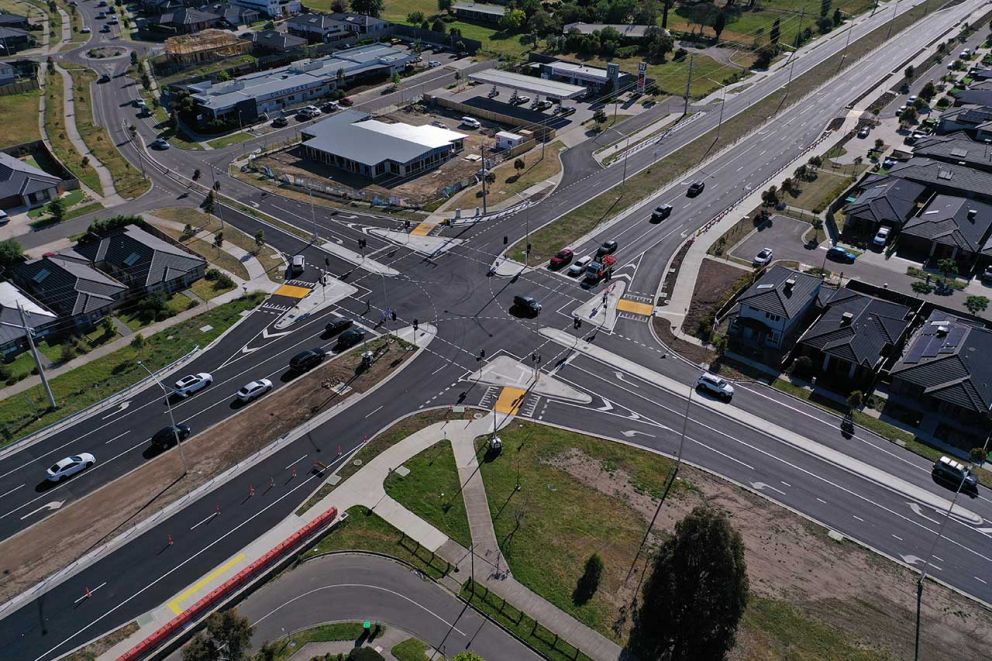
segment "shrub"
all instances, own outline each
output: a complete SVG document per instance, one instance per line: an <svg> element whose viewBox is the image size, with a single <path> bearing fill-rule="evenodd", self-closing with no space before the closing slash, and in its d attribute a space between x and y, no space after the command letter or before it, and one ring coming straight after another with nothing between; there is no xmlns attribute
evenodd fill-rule
<svg viewBox="0 0 992 661"><path fill-rule="evenodd" d="M979 464L984 462L986 458L986 453L984 447L975 447L970 450L970 458L973 463Z"/></svg>
<svg viewBox="0 0 992 661"><path fill-rule="evenodd" d="M131 343L131 347L138 349L144 347L145 343L145 339L141 333L138 333L134 335Z"/></svg>

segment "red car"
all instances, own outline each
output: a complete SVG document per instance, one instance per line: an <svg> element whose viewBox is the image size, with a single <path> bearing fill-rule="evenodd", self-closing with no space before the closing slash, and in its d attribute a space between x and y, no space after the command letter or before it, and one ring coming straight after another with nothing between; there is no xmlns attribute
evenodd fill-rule
<svg viewBox="0 0 992 661"><path fill-rule="evenodd" d="M550 259L549 267L552 269L560 269L569 263L573 258L574 254L572 250L568 248L564 248L558 252L555 256Z"/></svg>
<svg viewBox="0 0 992 661"><path fill-rule="evenodd" d="M342 106L349 107L353 105L353 101L347 97L344 97L340 99L339 98L338 103Z"/></svg>

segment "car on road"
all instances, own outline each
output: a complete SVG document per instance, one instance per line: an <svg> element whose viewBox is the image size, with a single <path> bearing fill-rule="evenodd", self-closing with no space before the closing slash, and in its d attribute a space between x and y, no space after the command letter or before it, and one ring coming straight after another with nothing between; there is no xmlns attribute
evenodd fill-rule
<svg viewBox="0 0 992 661"><path fill-rule="evenodd" d="M965 49L960 52L958 56L960 59L964 59L970 56L970 49Z"/></svg>
<svg viewBox="0 0 992 661"><path fill-rule="evenodd" d="M562 268L573 260L574 254L573 250L569 248L564 248L549 260L549 268L555 270Z"/></svg>
<svg viewBox="0 0 992 661"><path fill-rule="evenodd" d="M907 99L907 105L911 105L915 103L917 101L918 97L917 95L910 95Z"/></svg>
<svg viewBox="0 0 992 661"><path fill-rule="evenodd" d="M352 106L353 102L350 98L346 97L342 97L342 98L338 100L338 102L341 106L348 107Z"/></svg>
<svg viewBox="0 0 992 661"><path fill-rule="evenodd" d="M696 385L697 389L708 392L728 402L732 399L734 392L733 386L725 379L709 372L705 372L699 376Z"/></svg>
<svg viewBox="0 0 992 661"><path fill-rule="evenodd" d="M329 113L334 112L340 109L340 105L335 101L329 101L324 103L320 106L320 110L325 113Z"/></svg>
<svg viewBox="0 0 992 661"><path fill-rule="evenodd" d="M883 225L876 233L872 240L873 245L880 248L884 248L891 233L891 228Z"/></svg>
<svg viewBox="0 0 992 661"><path fill-rule="evenodd" d="M80 454L62 459L46 470L47 480L53 482L58 482L64 478L67 478L88 468L95 463L95 457L89 453L80 453Z"/></svg>
<svg viewBox="0 0 992 661"><path fill-rule="evenodd" d="M271 125L276 128L280 128L288 126L288 119L283 116L279 116L272 120Z"/></svg>
<svg viewBox="0 0 992 661"><path fill-rule="evenodd" d="M342 333L338 338L335 348L338 351L342 351L358 344L365 338L365 330L358 328L351 328Z"/></svg>
<svg viewBox="0 0 992 661"><path fill-rule="evenodd" d="M428 68L436 68L441 66L441 62L436 60L429 60L427 64L428 64Z"/></svg>
<svg viewBox="0 0 992 661"><path fill-rule="evenodd" d="M618 248L618 244L616 240L608 240L603 243L597 250L596 256L597 258L614 253Z"/></svg>
<svg viewBox="0 0 992 661"><path fill-rule="evenodd" d="M478 129L482 127L481 123L477 120L471 117L461 117L461 125L473 129Z"/></svg>
<svg viewBox="0 0 992 661"><path fill-rule="evenodd" d="M0 226L4 225L9 222L10 219L8 214L2 209L0 209Z"/></svg>
<svg viewBox="0 0 992 661"><path fill-rule="evenodd" d="M158 150L167 150L171 148L170 143L166 139L162 138L158 138L150 144L152 148Z"/></svg>
<svg viewBox="0 0 992 661"><path fill-rule="evenodd" d="M906 111L907 107L905 104L899 107L896 111L895 116L899 117L900 116Z"/></svg>
<svg viewBox="0 0 992 661"><path fill-rule="evenodd" d="M105 24L104 24L100 30L101 33L110 33L111 29L109 25Z"/></svg>
<svg viewBox="0 0 992 661"><path fill-rule="evenodd" d="M176 382L175 387L175 394L181 397L187 397L205 388L211 384L213 379L211 374L204 372L185 376Z"/></svg>
<svg viewBox="0 0 992 661"><path fill-rule="evenodd" d="M153 449L166 449L176 444L177 435L180 442L185 440L191 435L191 428L187 425L181 423L172 427L171 425L161 429L152 436L151 441L151 445Z"/></svg>
<svg viewBox="0 0 992 661"><path fill-rule="evenodd" d="M111 78L108 74L104 73L99 77L98 82L99 83L105 83L110 82Z"/></svg>
<svg viewBox="0 0 992 661"><path fill-rule="evenodd" d="M970 468L961 463L942 455L939 460L933 464L931 474L934 481L956 492L960 487L960 491L974 498L978 496L978 483L977 476L971 472Z"/></svg>
<svg viewBox="0 0 992 661"><path fill-rule="evenodd" d="M344 318L339 318L328 322L325 326L325 333L329 336L334 336L352 327L354 322L350 319Z"/></svg>
<svg viewBox="0 0 992 661"><path fill-rule="evenodd" d="M692 182L688 188L687 193L688 197L693 197L697 196L702 193L705 187L705 182L699 181L695 181L697 182Z"/></svg>
<svg viewBox="0 0 992 661"><path fill-rule="evenodd" d="M857 137L863 139L869 136L871 130L869 126L863 126L858 130Z"/></svg>
<svg viewBox="0 0 992 661"><path fill-rule="evenodd" d="M132 103L133 106L138 109L147 109L148 107L147 103L144 99L139 97L133 100Z"/></svg>
<svg viewBox="0 0 992 661"><path fill-rule="evenodd" d="M574 277L581 275L585 270L586 266L592 261L593 257L590 254L585 256L581 257L572 264L567 271L567 275Z"/></svg>
<svg viewBox="0 0 992 661"><path fill-rule="evenodd" d="M84 26L81 30L82 33L86 34L90 34L91 32L91 28L88 26Z"/></svg>
<svg viewBox="0 0 992 661"><path fill-rule="evenodd" d="M576 107L563 107L560 112L558 116L564 117L572 115L576 112Z"/></svg>
<svg viewBox="0 0 992 661"><path fill-rule="evenodd" d="M673 208L671 205L667 204L657 206L652 213L651 220L657 222L666 219L671 215Z"/></svg>
<svg viewBox="0 0 992 661"><path fill-rule="evenodd" d="M522 312L531 316L536 316L540 313L542 306L538 300L533 296L515 295L513 299L513 307Z"/></svg>
<svg viewBox="0 0 992 661"><path fill-rule="evenodd" d="M311 369L319 364L326 358L327 352L321 347L316 347L298 353L291 358L289 366L292 371L301 372Z"/></svg>
<svg viewBox="0 0 992 661"><path fill-rule="evenodd" d="M856 259L856 254L840 246L832 246L827 251L827 258L833 261L845 263L853 263Z"/></svg>
<svg viewBox="0 0 992 661"><path fill-rule="evenodd" d="M297 275L302 274L305 270L305 257L301 254L297 254L292 257L290 267L290 273L293 275Z"/></svg>
<svg viewBox="0 0 992 661"><path fill-rule="evenodd" d="M773 260L773 253L772 249L766 247L759 251L753 258L752 263L755 266L766 266Z"/></svg>
<svg viewBox="0 0 992 661"><path fill-rule="evenodd" d="M249 383L242 387L235 395L239 401L247 403L266 393L271 390L273 386L272 382L268 379L263 378Z"/></svg>

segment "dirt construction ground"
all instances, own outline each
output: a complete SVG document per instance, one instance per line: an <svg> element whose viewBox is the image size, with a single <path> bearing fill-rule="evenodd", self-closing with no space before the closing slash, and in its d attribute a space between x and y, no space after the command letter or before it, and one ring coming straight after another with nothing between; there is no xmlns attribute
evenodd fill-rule
<svg viewBox="0 0 992 661"><path fill-rule="evenodd" d="M182 480L177 479L181 472L178 453L173 450L157 456L132 472L66 507L23 532L0 543L0 569L5 579L0 590L0 602L9 599L198 487L225 470L255 453L318 413L340 404L352 395L366 391L395 372L413 353L394 341L369 370L356 374L361 351L352 350L295 379L291 384L260 399L240 414L200 433L183 443L189 465L196 467ZM333 388L343 382L351 389L339 396ZM325 448L330 456L333 448ZM377 343L369 342L370 350Z"/></svg>
<svg viewBox="0 0 992 661"><path fill-rule="evenodd" d="M704 503L725 510L744 539L752 602L739 630L737 646L729 658L736 660L854 658L862 659L913 658L916 574L849 541L837 542L828 537L825 529L761 497L701 471L683 466L679 476L693 486L663 506L654 529L664 536L694 507ZM987 659L992 641L992 613L980 605L941 586L927 582L924 599L921 659L947 659L951 649L955 659ZM555 466L601 493L624 501L650 521L658 502L638 489L624 471L606 470L602 463L576 451L556 459ZM763 613L750 620L756 603L767 599L787 603L805 617L839 630L853 654L835 655L836 646L824 646L809 655L810 628L782 633L774 628L781 622ZM794 649L782 642L795 638L805 644Z"/></svg>

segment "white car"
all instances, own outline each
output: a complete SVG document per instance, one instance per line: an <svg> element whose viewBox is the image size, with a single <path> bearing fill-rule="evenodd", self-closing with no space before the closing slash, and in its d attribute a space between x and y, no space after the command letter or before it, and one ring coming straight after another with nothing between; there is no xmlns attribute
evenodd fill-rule
<svg viewBox="0 0 992 661"><path fill-rule="evenodd" d="M481 128L481 123L477 120L471 117L461 117L461 124L469 128L476 129Z"/></svg>
<svg viewBox="0 0 992 661"><path fill-rule="evenodd" d="M236 393L236 397L242 402L248 402L266 393L272 389L273 385L269 379L260 379L247 384Z"/></svg>
<svg viewBox="0 0 992 661"><path fill-rule="evenodd" d="M7 213L2 209L0 209L0 225L5 225L8 221L9 223L9 217Z"/></svg>
<svg viewBox="0 0 992 661"><path fill-rule="evenodd" d="M913 104L917 101L918 97L917 95L910 95L907 99L907 103L909 104Z"/></svg>
<svg viewBox="0 0 992 661"><path fill-rule="evenodd" d="M86 469L95 464L95 457L89 453L80 453L80 454L62 459L56 463L47 470L47 480L53 482L58 482L62 479L73 475Z"/></svg>
<svg viewBox="0 0 992 661"><path fill-rule="evenodd" d="M706 371L698 377L697 384L697 388L704 390L728 402L732 399L734 392L734 388L727 380Z"/></svg>
<svg viewBox="0 0 992 661"><path fill-rule="evenodd" d="M91 28L88 26L84 26L81 30L82 33L87 34L91 33Z"/></svg>
<svg viewBox="0 0 992 661"><path fill-rule="evenodd" d="M428 68L434 68L439 67L441 66L441 62L436 60L429 60L428 63Z"/></svg>
<svg viewBox="0 0 992 661"><path fill-rule="evenodd" d="M188 375L177 381L175 385L175 394L181 397L186 397L199 391L206 387L212 383L212 375L208 373L200 373Z"/></svg>
<svg viewBox="0 0 992 661"><path fill-rule="evenodd" d="M757 253L753 259L753 265L758 266L764 266L770 263L773 258L773 251L769 248L764 248Z"/></svg>
<svg viewBox="0 0 992 661"><path fill-rule="evenodd" d="M881 227L877 232L872 241L875 246L882 248L885 246L891 231L891 227Z"/></svg>
<svg viewBox="0 0 992 661"><path fill-rule="evenodd" d="M574 261L567 271L568 276L577 276L583 273L586 267L592 260L592 255L586 255Z"/></svg>

